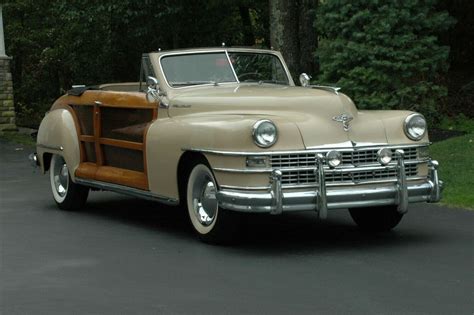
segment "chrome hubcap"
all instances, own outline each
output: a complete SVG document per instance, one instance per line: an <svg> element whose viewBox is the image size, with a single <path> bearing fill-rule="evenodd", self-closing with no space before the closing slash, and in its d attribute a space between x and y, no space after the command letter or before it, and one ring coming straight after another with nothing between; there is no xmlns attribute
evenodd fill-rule
<svg viewBox="0 0 474 315"><path fill-rule="evenodd" d="M54 183L55 189L59 196L63 197L65 196L67 192L69 179L69 175L67 166L62 158L58 158L58 159L54 165L53 173Z"/></svg>
<svg viewBox="0 0 474 315"><path fill-rule="evenodd" d="M198 220L202 225L207 226L211 225L215 219L217 211L218 205L216 197L216 189L214 183L208 174L202 173L196 178L193 187L192 202L195 215Z"/></svg>

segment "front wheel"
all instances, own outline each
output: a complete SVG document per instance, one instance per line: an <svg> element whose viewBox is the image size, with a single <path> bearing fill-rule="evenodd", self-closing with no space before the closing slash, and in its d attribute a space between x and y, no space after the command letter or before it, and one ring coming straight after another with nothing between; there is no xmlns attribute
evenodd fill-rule
<svg viewBox="0 0 474 315"><path fill-rule="evenodd" d="M58 155L53 155L51 159L50 170L50 182L54 200L60 209L65 210L77 210L83 207L88 197L89 188L75 183L71 179L68 167L62 156Z"/></svg>
<svg viewBox="0 0 474 315"><path fill-rule="evenodd" d="M240 218L238 213L226 210L219 207L216 197L217 187L214 177L208 166L204 164L196 164L192 169L188 178L186 196L186 201L189 217L192 225L201 240L208 243L221 244L229 243L235 240L239 229Z"/></svg>
<svg viewBox="0 0 474 315"><path fill-rule="evenodd" d="M397 206L382 206L378 207L357 208L349 209L351 216L357 225L363 230L367 232L377 233L381 232L385 232L390 230L397 226L402 219L403 215L397 211Z"/></svg>

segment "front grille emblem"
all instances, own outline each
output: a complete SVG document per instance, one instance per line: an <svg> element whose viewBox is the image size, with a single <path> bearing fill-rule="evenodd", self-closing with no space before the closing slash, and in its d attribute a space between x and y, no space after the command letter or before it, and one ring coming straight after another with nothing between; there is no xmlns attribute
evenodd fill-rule
<svg viewBox="0 0 474 315"><path fill-rule="evenodd" d="M348 131L350 127L349 124L353 119L353 117L349 114L344 113L342 114L341 114L332 118L333 120L338 122L342 122L344 131Z"/></svg>

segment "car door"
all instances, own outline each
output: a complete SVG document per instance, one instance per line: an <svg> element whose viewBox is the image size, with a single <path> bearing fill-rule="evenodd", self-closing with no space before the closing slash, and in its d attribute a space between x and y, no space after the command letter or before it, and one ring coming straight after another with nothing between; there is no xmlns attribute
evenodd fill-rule
<svg viewBox="0 0 474 315"><path fill-rule="evenodd" d="M145 93L140 91L140 85L137 81L137 92L125 92L114 90L90 91L94 93L88 99L93 100L93 104L77 104L72 106L80 122L80 133L79 138L83 155L81 163L76 171L76 176L85 179L89 179L132 187L148 191L148 182L146 165L146 136L149 125L157 118L158 110L156 102L147 102ZM142 61L142 73L144 73Z"/></svg>

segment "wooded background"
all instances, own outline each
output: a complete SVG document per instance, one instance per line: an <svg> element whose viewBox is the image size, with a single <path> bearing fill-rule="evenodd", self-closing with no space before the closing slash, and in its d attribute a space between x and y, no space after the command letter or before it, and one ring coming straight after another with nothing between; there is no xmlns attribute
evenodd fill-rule
<svg viewBox="0 0 474 315"><path fill-rule="evenodd" d="M110 82L138 81L140 57L143 52L181 48L219 46L224 42L229 46L249 46L271 48L282 51L294 79L302 72L310 73L315 83L339 85L347 95L353 98L359 108L384 109L410 109L424 113L433 123L445 115L464 115L474 118L474 1L462 0L237 0L164 0L160 1L144 0L97 1L85 0L15 0L3 4L7 54L13 57L12 68L17 125L36 127L51 103L74 84L96 84Z"/></svg>

